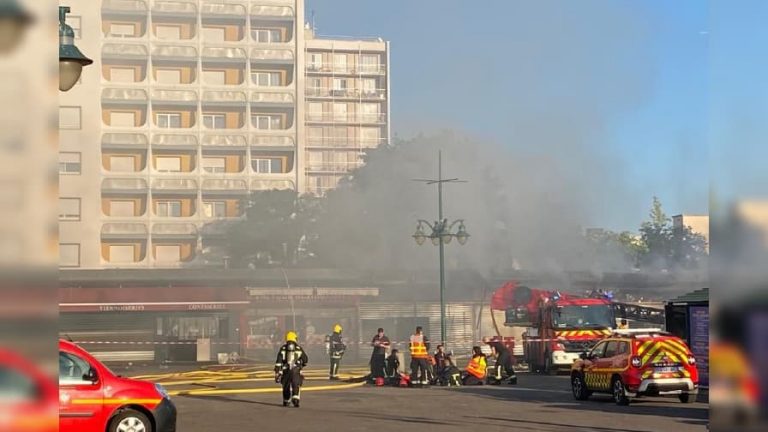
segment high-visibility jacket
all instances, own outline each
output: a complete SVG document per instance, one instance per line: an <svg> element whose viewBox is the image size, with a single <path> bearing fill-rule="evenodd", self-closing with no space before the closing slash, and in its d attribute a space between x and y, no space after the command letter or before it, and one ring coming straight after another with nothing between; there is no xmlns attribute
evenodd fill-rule
<svg viewBox="0 0 768 432"><path fill-rule="evenodd" d="M428 359L429 357L428 351L425 342L423 335L412 335L410 338L410 353L412 358L417 359Z"/></svg>
<svg viewBox="0 0 768 432"><path fill-rule="evenodd" d="M466 371L470 374L474 376L479 379L484 379L486 375L487 362L484 355L482 356L476 356L471 359L467 367Z"/></svg>

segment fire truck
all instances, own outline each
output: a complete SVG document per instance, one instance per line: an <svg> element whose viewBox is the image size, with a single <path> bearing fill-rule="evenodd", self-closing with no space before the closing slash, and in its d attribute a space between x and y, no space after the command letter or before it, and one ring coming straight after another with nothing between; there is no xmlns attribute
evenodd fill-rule
<svg viewBox="0 0 768 432"><path fill-rule="evenodd" d="M568 370L581 353L589 350L601 339L611 334L621 320L625 319L635 327L643 327L663 322L663 310L631 304L614 302L606 296L581 297L556 291L530 288L510 280L494 292L490 305L492 322L497 338L501 338L507 345L517 347L513 351L517 359L527 364L531 371L555 375L559 370ZM496 316L503 312L504 321L500 323Z"/></svg>

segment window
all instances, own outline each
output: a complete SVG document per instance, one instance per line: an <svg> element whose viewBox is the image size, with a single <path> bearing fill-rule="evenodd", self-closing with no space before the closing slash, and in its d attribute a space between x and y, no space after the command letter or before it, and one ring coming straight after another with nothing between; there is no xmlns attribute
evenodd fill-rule
<svg viewBox="0 0 768 432"><path fill-rule="evenodd" d="M255 128L265 130L274 130L283 128L282 123L282 117L278 115L252 114L252 122Z"/></svg>
<svg viewBox="0 0 768 432"><path fill-rule="evenodd" d="M334 103L333 108L334 120L339 121L347 121L347 103Z"/></svg>
<svg viewBox="0 0 768 432"><path fill-rule="evenodd" d="M156 123L157 127L164 128L181 128L181 113L160 113L156 113Z"/></svg>
<svg viewBox="0 0 768 432"><path fill-rule="evenodd" d="M88 362L76 355L69 353L59 351L59 385L93 385L93 383L84 379L84 376L90 371L91 367Z"/></svg>
<svg viewBox="0 0 768 432"><path fill-rule="evenodd" d="M373 122L378 121L379 115L379 104L373 103L364 103L360 105L362 116L361 121L368 122Z"/></svg>
<svg viewBox="0 0 768 432"><path fill-rule="evenodd" d="M73 29L75 35L75 39L82 39L82 20L81 16L67 15L66 20L67 24Z"/></svg>
<svg viewBox="0 0 768 432"><path fill-rule="evenodd" d="M136 215L136 202L133 200L111 200L109 203L109 215L113 217L132 217Z"/></svg>
<svg viewBox="0 0 768 432"><path fill-rule="evenodd" d="M379 55L371 54L363 54L360 59L361 61L361 67L362 71L370 72L374 72L378 71L379 67Z"/></svg>
<svg viewBox="0 0 768 432"><path fill-rule="evenodd" d="M132 68L124 68L112 67L110 70L110 82L135 82L135 70Z"/></svg>
<svg viewBox="0 0 768 432"><path fill-rule="evenodd" d="M334 70L338 71L342 71L342 72L347 70L347 55L345 54L334 54L333 58L334 60Z"/></svg>
<svg viewBox="0 0 768 432"><path fill-rule="evenodd" d="M59 174L81 174L81 153L77 152L59 152Z"/></svg>
<svg viewBox="0 0 768 432"><path fill-rule="evenodd" d="M254 29L252 34L255 41L262 43L271 43L282 42L282 35L279 29Z"/></svg>
<svg viewBox="0 0 768 432"><path fill-rule="evenodd" d="M59 109L59 128L64 129L77 130L81 128L81 107L77 106L61 106Z"/></svg>
<svg viewBox="0 0 768 432"><path fill-rule="evenodd" d="M155 25L155 34L158 39L177 40L181 40L181 26L175 25Z"/></svg>
<svg viewBox="0 0 768 432"><path fill-rule="evenodd" d="M76 221L80 220L81 208L81 202L80 198L59 198L59 220Z"/></svg>
<svg viewBox="0 0 768 432"><path fill-rule="evenodd" d="M135 262L135 245L109 245L109 263L130 263Z"/></svg>
<svg viewBox="0 0 768 432"><path fill-rule="evenodd" d="M603 357L608 358L610 358L616 356L618 352L618 341L609 341L606 346L605 352L603 356Z"/></svg>
<svg viewBox="0 0 768 432"><path fill-rule="evenodd" d="M116 111L110 111L110 126L117 127L136 127L136 112Z"/></svg>
<svg viewBox="0 0 768 432"><path fill-rule="evenodd" d="M309 120L321 120L323 115L323 103L317 102L310 102L308 106Z"/></svg>
<svg viewBox="0 0 768 432"><path fill-rule="evenodd" d="M203 39L207 42L224 42L226 39L226 33L224 27L210 27L204 26L202 29L202 33Z"/></svg>
<svg viewBox="0 0 768 432"><path fill-rule="evenodd" d="M214 173L226 173L226 158L222 157L203 157L202 162L202 167L205 172Z"/></svg>
<svg viewBox="0 0 768 432"><path fill-rule="evenodd" d="M172 157L156 157L155 164L157 171L162 172L181 172L181 158L176 156Z"/></svg>
<svg viewBox="0 0 768 432"><path fill-rule="evenodd" d="M2 398L4 407L15 406L24 406L16 403L26 404L30 402L39 402L41 395L41 390L36 383L35 380L26 370L18 368L14 363L0 365L0 382L2 382Z"/></svg>
<svg viewBox="0 0 768 432"><path fill-rule="evenodd" d="M607 343L608 342L601 342L593 348L590 355L596 358L602 358L604 355L606 349Z"/></svg>
<svg viewBox="0 0 768 432"><path fill-rule="evenodd" d="M347 86L348 82L346 79L338 78L334 78L333 81L333 89L334 95L342 95L346 94Z"/></svg>
<svg viewBox="0 0 768 432"><path fill-rule="evenodd" d="M115 172L136 172L135 161L135 157L131 156L111 156L109 160L110 162L110 171Z"/></svg>
<svg viewBox="0 0 768 432"><path fill-rule="evenodd" d="M226 85L226 72L223 70L203 70L202 75L204 83L212 85Z"/></svg>
<svg viewBox="0 0 768 432"><path fill-rule="evenodd" d="M323 57L322 53L310 53L309 56L309 63L308 65L310 70L319 70L322 68L323 64Z"/></svg>
<svg viewBox="0 0 768 432"><path fill-rule="evenodd" d="M282 164L282 158L253 158L252 161L252 165L255 172L260 173L283 173Z"/></svg>
<svg viewBox="0 0 768 432"><path fill-rule="evenodd" d="M157 82L164 84L181 84L181 69L156 69L155 73Z"/></svg>
<svg viewBox="0 0 768 432"><path fill-rule="evenodd" d="M161 262L181 262L181 245L155 245L155 257L156 261Z"/></svg>
<svg viewBox="0 0 768 432"><path fill-rule="evenodd" d="M629 353L629 343L625 341L620 341L619 343L618 350L617 354L625 354Z"/></svg>
<svg viewBox="0 0 768 432"><path fill-rule="evenodd" d="M380 128L365 127L360 129L360 136L361 140L364 144L373 145L378 144L380 137Z"/></svg>
<svg viewBox="0 0 768 432"><path fill-rule="evenodd" d="M203 124L206 128L211 129L222 129L226 128L226 118L225 114L215 114L209 113L207 114L203 114L202 117Z"/></svg>
<svg viewBox="0 0 768 432"><path fill-rule="evenodd" d="M267 87L282 86L280 72L272 72L252 71L252 80L255 85L262 87Z"/></svg>
<svg viewBox="0 0 768 432"><path fill-rule="evenodd" d="M365 79L361 80L361 86L364 93L368 95L377 93L376 92L376 80L374 79Z"/></svg>
<svg viewBox="0 0 768 432"><path fill-rule="evenodd" d="M181 217L181 201L157 201L155 210L156 216L165 217Z"/></svg>
<svg viewBox="0 0 768 432"><path fill-rule="evenodd" d="M63 243L59 245L59 263L60 267L79 267L80 263L80 244L70 243Z"/></svg>
<svg viewBox="0 0 768 432"><path fill-rule="evenodd" d="M134 24L124 23L112 23L109 32L109 36L116 37L136 37L136 27Z"/></svg>
<svg viewBox="0 0 768 432"><path fill-rule="evenodd" d="M205 217L212 218L221 218L226 217L226 201L205 201L203 204L203 209Z"/></svg>

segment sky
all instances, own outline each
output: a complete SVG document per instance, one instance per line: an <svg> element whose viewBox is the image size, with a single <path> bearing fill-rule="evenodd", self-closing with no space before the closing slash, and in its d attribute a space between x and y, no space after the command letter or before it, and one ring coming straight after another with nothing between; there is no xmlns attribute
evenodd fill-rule
<svg viewBox="0 0 768 432"><path fill-rule="evenodd" d="M457 129L505 146L513 153L519 151L569 155L576 151L601 159L607 168L604 181L617 185L610 202L601 203L594 225L614 229L635 231L647 215L653 195L660 198L668 214L705 214L708 210L711 132L716 126L710 123L710 3L691 0L595 1L437 0L305 0L307 20L313 13L318 35L379 36L391 42L391 104L393 133L402 138L446 128ZM546 129L563 131L562 137L546 133Z"/></svg>

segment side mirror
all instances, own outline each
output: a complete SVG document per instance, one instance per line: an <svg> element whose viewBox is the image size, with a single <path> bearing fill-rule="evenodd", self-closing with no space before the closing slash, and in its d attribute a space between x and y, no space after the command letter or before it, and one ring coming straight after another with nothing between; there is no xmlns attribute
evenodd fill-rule
<svg viewBox="0 0 768 432"><path fill-rule="evenodd" d="M98 381L98 374L95 368L91 367L86 374L83 375L83 380L95 383Z"/></svg>
<svg viewBox="0 0 768 432"><path fill-rule="evenodd" d="M579 354L579 358L583 360L585 360L589 359L589 354L587 352L583 352Z"/></svg>

